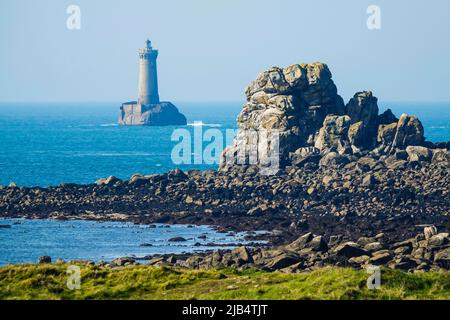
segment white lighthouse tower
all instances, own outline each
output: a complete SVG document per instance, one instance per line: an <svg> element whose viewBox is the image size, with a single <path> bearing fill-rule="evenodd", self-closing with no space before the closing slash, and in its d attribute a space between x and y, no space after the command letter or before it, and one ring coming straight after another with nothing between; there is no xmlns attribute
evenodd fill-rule
<svg viewBox="0 0 450 320"><path fill-rule="evenodd" d="M187 125L186 117L180 113L176 106L169 102L160 102L158 91L157 64L158 50L153 49L150 40L147 40L145 48L139 50L139 76L138 97L137 101L124 102L120 108L119 119L118 123L121 125L134 126L144 125L153 126L180 125Z"/></svg>
<svg viewBox="0 0 450 320"><path fill-rule="evenodd" d="M157 64L158 50L154 50L152 47L151 41L147 39L145 48L139 50L139 55L140 59L139 64L139 84L138 103L144 105L157 104L160 102L159 98L158 89L157 68Z"/></svg>

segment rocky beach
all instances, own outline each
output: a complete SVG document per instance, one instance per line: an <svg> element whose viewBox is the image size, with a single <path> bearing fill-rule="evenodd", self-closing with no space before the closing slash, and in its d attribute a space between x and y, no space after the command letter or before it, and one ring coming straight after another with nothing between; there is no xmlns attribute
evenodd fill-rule
<svg viewBox="0 0 450 320"><path fill-rule="evenodd" d="M377 98L369 91L357 92L346 105L339 95L328 66L320 62L270 69L260 74L246 89L247 101L237 119L239 132L233 144L223 151L219 170L182 172L179 168L163 174L146 175L136 174L126 181L112 176L87 185L67 184L45 188L39 187L17 187L14 183L0 188L0 217L44 219L84 219L105 221L129 221L142 224L158 223L211 225L222 231L248 231L265 230L271 232L263 238L269 241L270 247L241 247L232 251L218 251L201 255L156 257L149 264L177 266L194 269L225 267L247 268L253 267L268 271L295 272L329 266L346 266L361 268L371 265L381 265L407 271L450 269L450 207L449 142L433 143L426 140L420 120L412 115L403 114L398 117L389 110L380 115ZM243 133L247 130L276 130L279 134L279 170L271 175L263 174L264 163L245 164L237 161L241 154L248 155L251 145ZM135 263L134 259L122 258L109 265L116 266Z"/></svg>

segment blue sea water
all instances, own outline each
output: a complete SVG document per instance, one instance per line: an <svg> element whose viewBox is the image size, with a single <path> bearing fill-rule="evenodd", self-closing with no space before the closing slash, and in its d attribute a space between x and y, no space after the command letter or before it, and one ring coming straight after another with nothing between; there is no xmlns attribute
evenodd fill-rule
<svg viewBox="0 0 450 320"><path fill-rule="evenodd" d="M6 185L13 181L20 186L43 186L56 185L62 182L85 183L92 183L98 179L112 175L125 179L136 173L149 174L165 172L176 167L183 169L216 169L218 164L207 164L175 165L171 158L171 151L178 142L170 140L175 127L121 127L117 125L119 103L36 103L32 104L0 103L0 185ZM417 115L423 122L427 138L433 142L450 140L450 103L380 103L380 109L392 108L397 117L403 112ZM213 128L223 131L229 128L236 128L236 118L241 108L241 102L234 103L177 103L178 108L187 116L189 125L184 128L193 134L195 121L203 122L202 130Z"/></svg>
<svg viewBox="0 0 450 320"><path fill-rule="evenodd" d="M53 260L62 259L66 261L75 260L110 261L119 257L132 257L143 258L150 255L208 251L214 249L228 249L233 248L238 244L249 244L244 238L247 233L226 234L218 232L207 226L192 226L155 224L156 228L149 228L149 226L118 222L68 221L44 220L9 219L0 219L0 225L10 225L12 228L0 228L0 265L22 263L36 263L40 256L47 255L51 256ZM169 242L168 240L174 237L183 237L188 241L182 242ZM208 246L212 243L218 246Z"/></svg>

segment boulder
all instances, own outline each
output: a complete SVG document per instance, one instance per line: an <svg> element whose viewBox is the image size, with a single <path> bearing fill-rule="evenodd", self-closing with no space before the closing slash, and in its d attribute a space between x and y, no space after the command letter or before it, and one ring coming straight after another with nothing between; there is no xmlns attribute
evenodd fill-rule
<svg viewBox="0 0 450 320"><path fill-rule="evenodd" d="M379 115L378 116L377 123L380 125L384 125L393 123L397 123L399 119L394 115L391 109L387 109L386 111Z"/></svg>
<svg viewBox="0 0 450 320"><path fill-rule="evenodd" d="M288 253L283 253L279 255L272 258L266 263L265 267L269 269L270 270L278 270L283 269L290 266L298 263L302 261L302 260L299 256Z"/></svg>
<svg viewBox="0 0 450 320"><path fill-rule="evenodd" d="M408 146L419 146L423 144L425 140L424 135L424 129L419 119L414 116L410 116L406 114L402 114L398 122L397 127L396 133L393 142L393 147L401 148L405 148Z"/></svg>
<svg viewBox="0 0 450 320"><path fill-rule="evenodd" d="M371 242L373 243L369 243L364 246L364 250L367 250L369 252L373 252L381 250L383 247L383 245L379 242Z"/></svg>
<svg viewBox="0 0 450 320"><path fill-rule="evenodd" d="M357 92L354 96L349 102L346 107L346 113L351 119L352 124L359 122L362 122L365 126L372 125L378 125L378 107L377 103L378 99L372 95L372 92L368 91L364 91L362 92Z"/></svg>
<svg viewBox="0 0 450 320"><path fill-rule="evenodd" d="M122 181L114 176L110 176L110 177L97 180L96 183L98 185L113 185L117 182L118 182Z"/></svg>
<svg viewBox="0 0 450 320"><path fill-rule="evenodd" d="M320 154L320 150L314 147L304 147L297 149L294 153L290 153L289 158L291 165L299 167L303 167L308 163L318 164L322 156Z"/></svg>
<svg viewBox="0 0 450 320"><path fill-rule="evenodd" d="M136 187L142 186L148 183L149 183L150 180L147 177L140 174L133 174L130 179L128 183Z"/></svg>
<svg viewBox="0 0 450 320"><path fill-rule="evenodd" d="M440 233L435 235L434 235L427 240L427 248L429 249L433 249L448 244L449 240L448 238L449 234L447 233Z"/></svg>
<svg viewBox="0 0 450 320"><path fill-rule="evenodd" d="M322 236L316 236L307 244L307 248L309 248L313 250L314 251L320 252L324 252L328 250L328 246L325 240Z"/></svg>
<svg viewBox="0 0 450 320"><path fill-rule="evenodd" d="M245 246L243 246L232 250L232 252L231 253L233 257L234 258L238 259L244 263L249 263L253 261L251 256L248 250Z"/></svg>
<svg viewBox="0 0 450 320"><path fill-rule="evenodd" d="M167 177L169 180L178 181L182 181L187 179L188 177L181 169L177 168L177 169L172 170L168 172Z"/></svg>
<svg viewBox="0 0 450 320"><path fill-rule="evenodd" d="M365 255L370 256L369 252L365 250L360 248L356 243L352 242L346 242L334 248L334 252L338 255L344 256L348 258L358 257L361 256Z"/></svg>
<svg viewBox="0 0 450 320"><path fill-rule="evenodd" d="M437 230L436 226L432 225L430 226L426 226L424 229L424 236L426 240L430 239L432 236L437 235Z"/></svg>
<svg viewBox="0 0 450 320"><path fill-rule="evenodd" d="M185 242L188 240L183 237L174 237L172 238L171 238L167 241L170 242Z"/></svg>
<svg viewBox="0 0 450 320"><path fill-rule="evenodd" d="M414 259L410 257L405 256L403 257L398 258L400 259L396 259L395 263L391 266L395 269L397 269L405 271L411 270L417 267L419 263L418 260Z"/></svg>
<svg viewBox="0 0 450 320"><path fill-rule="evenodd" d="M446 149L434 149L436 150L432 150L433 155L432 156L432 163L442 163L448 165L450 162L450 152Z"/></svg>
<svg viewBox="0 0 450 320"><path fill-rule="evenodd" d="M361 185L367 187L369 187L375 185L377 182L373 175L369 174L363 178Z"/></svg>
<svg viewBox="0 0 450 320"><path fill-rule="evenodd" d="M286 246L287 249L290 250L295 251L299 251L305 248L308 243L314 238L313 234L310 232L301 236L296 240Z"/></svg>
<svg viewBox="0 0 450 320"><path fill-rule="evenodd" d="M434 256L434 262L441 267L448 270L450 269L450 247L449 247L437 252Z"/></svg>
<svg viewBox="0 0 450 320"><path fill-rule="evenodd" d="M43 256L39 257L38 263L41 264L48 264L52 262L52 260L50 256Z"/></svg>
<svg viewBox="0 0 450 320"><path fill-rule="evenodd" d="M369 263L375 265L383 265L389 262L392 258L392 254L387 250L382 250L373 253L371 258L369 259Z"/></svg>
<svg viewBox="0 0 450 320"><path fill-rule="evenodd" d="M377 142L383 146L390 146L394 140L397 132L397 130L398 122L384 125L380 125L378 128L378 133Z"/></svg>
<svg viewBox="0 0 450 320"><path fill-rule="evenodd" d="M408 160L411 161L430 161L432 157L432 153L431 150L425 147L419 146L409 146L405 148L408 155Z"/></svg>
<svg viewBox="0 0 450 320"><path fill-rule="evenodd" d="M113 264L119 266L125 266L130 265L135 263L135 259L126 257L122 257L124 258L118 258L113 260L112 263Z"/></svg>
<svg viewBox="0 0 450 320"><path fill-rule="evenodd" d="M350 162L349 158L344 155L341 155L336 152L329 152L324 155L321 159L319 163L321 167L327 167L331 166L332 167L336 167L344 165L349 163Z"/></svg>
<svg viewBox="0 0 450 320"><path fill-rule="evenodd" d="M328 115L325 119L322 127L319 131L319 134L317 138L315 143L315 147L322 152L327 151L336 151L340 154L350 153L350 145L347 139L349 129L351 120L349 116L342 116Z"/></svg>
<svg viewBox="0 0 450 320"><path fill-rule="evenodd" d="M364 124L362 121L358 121L360 122L353 123L350 127L348 131L348 139L351 145L356 146L354 147L359 147L363 146L367 144L366 136L366 132Z"/></svg>

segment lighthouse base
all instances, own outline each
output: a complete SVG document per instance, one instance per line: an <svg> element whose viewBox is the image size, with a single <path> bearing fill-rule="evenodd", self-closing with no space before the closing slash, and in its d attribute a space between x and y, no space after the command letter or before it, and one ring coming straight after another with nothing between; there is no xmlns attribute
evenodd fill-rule
<svg viewBox="0 0 450 320"><path fill-rule="evenodd" d="M119 125L130 126L160 126L183 125L187 125L186 117L178 111L177 107L169 102L161 102L157 104L143 105L134 101L121 104L119 116Z"/></svg>
<svg viewBox="0 0 450 320"><path fill-rule="evenodd" d="M157 104L145 105L134 102L123 103L120 109L119 118L119 125L134 126L158 126L181 125L186 125L187 121L185 116L179 112L176 106L169 102L161 102Z"/></svg>

